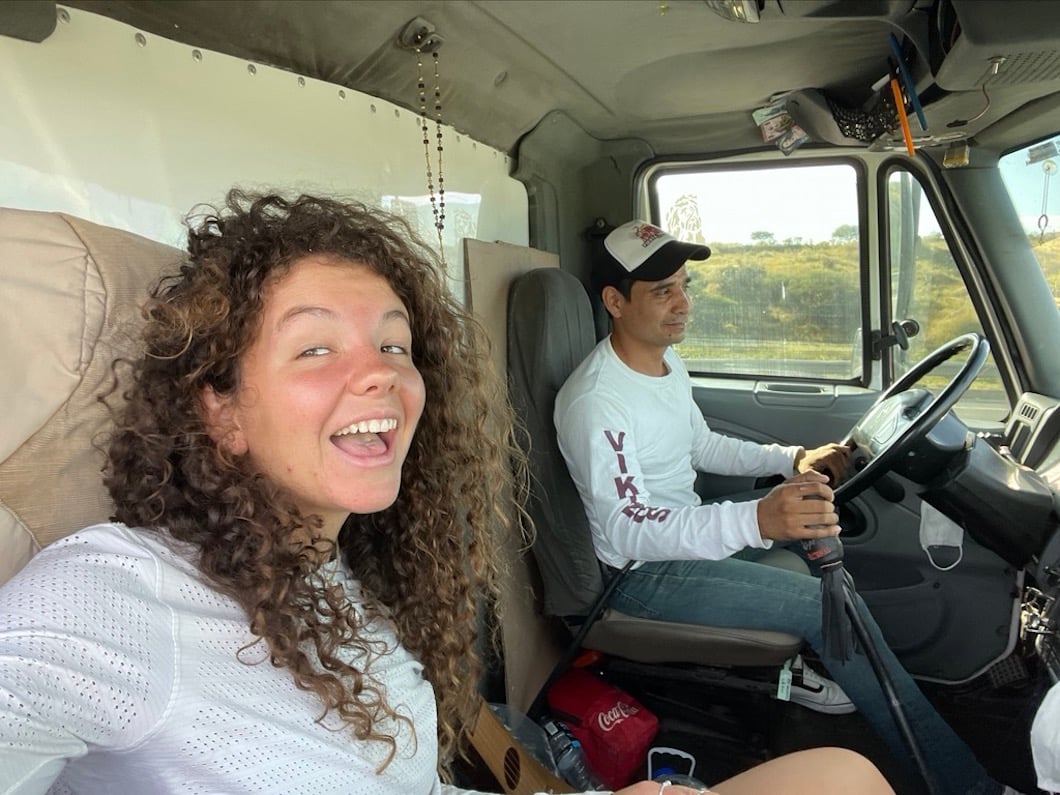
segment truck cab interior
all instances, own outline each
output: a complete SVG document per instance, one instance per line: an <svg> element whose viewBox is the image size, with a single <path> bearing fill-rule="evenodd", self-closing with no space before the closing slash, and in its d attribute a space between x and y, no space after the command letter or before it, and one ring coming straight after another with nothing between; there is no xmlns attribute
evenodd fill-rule
<svg viewBox="0 0 1060 795"><path fill-rule="evenodd" d="M321 190L362 198L406 217L442 254L451 288L484 323L530 437L538 540L530 551L511 538L513 566L502 640L483 695L525 712L570 644L597 651L592 664L658 714L667 741L694 749L714 779L787 750L825 744L849 745L874 759L899 793L922 793L923 784L881 746L859 715L827 717L772 698L778 668L801 642L782 633L713 634L698 627L639 627L608 610L594 627L581 623L604 586L548 423L561 380L607 331L607 316L588 286L592 252L608 229L637 217L712 249L710 260L689 263L692 321L678 351L692 375L695 399L712 429L745 439L810 447L846 438L855 445L852 474L841 493L844 565L902 663L995 779L1026 793L1037 791L1027 735L1036 707L1060 674L1060 187L1050 185L1060 163L1060 3L1037 0L566 0L15 0L0 9L0 337L5 342L0 459L0 582L49 541L107 514L94 477L92 439L105 417L80 425L70 417L91 415L114 310L132 317L141 291L178 255L183 214L235 184ZM703 474L696 487L704 501L756 492L772 482ZM65 502L38 488L45 477Z"/></svg>

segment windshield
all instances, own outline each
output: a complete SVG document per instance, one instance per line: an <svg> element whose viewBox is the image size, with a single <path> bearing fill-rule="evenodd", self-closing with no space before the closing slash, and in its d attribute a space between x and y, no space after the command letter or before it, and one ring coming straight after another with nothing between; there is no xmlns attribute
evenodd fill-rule
<svg viewBox="0 0 1060 795"><path fill-rule="evenodd" d="M1000 172L1020 220L1030 240L1032 250L1041 266L1056 303L1060 307L1060 184L1055 180L1060 162L1060 137L1054 137L1012 152L1000 159Z"/></svg>

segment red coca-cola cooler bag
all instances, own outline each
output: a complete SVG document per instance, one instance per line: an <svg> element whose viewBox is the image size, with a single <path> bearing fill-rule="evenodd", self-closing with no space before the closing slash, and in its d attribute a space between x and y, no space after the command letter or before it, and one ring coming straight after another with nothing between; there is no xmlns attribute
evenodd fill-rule
<svg viewBox="0 0 1060 795"><path fill-rule="evenodd" d="M643 768L647 752L658 729L658 718L632 696L583 669L575 668L567 671L552 684L548 692L548 703L553 716L567 724L573 736L581 743L589 764L608 787L617 789L629 783L635 772Z"/></svg>

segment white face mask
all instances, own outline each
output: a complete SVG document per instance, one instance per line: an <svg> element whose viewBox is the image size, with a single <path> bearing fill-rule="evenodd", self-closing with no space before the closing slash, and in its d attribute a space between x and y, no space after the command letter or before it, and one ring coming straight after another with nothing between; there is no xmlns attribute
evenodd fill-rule
<svg viewBox="0 0 1060 795"><path fill-rule="evenodd" d="M963 557L963 546L964 530L948 517L926 502L922 502L919 535L920 544L933 567L940 571L947 571L956 567ZM933 556L933 549L937 550L939 547L949 548L942 559L949 561L952 556L952 549L956 547L956 558L944 565L940 565Z"/></svg>

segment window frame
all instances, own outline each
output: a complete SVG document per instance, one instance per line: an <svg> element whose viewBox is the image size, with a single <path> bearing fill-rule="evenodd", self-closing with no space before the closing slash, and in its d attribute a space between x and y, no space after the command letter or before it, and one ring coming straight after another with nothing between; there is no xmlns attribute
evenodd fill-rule
<svg viewBox="0 0 1060 795"><path fill-rule="evenodd" d="M892 317L891 273L893 266L890 247L891 236L888 191L891 175L900 171L909 174L917 183L934 216L948 250L963 284L983 334L991 344L994 363L1000 376L1008 411L998 422L1005 423L1020 393L1010 352L1015 342L1006 325L998 321L997 309L1002 306L996 287L987 276L988 272L975 245L975 238L944 183L940 178L937 164L895 156L878 163L876 171L879 258L880 332L890 328ZM895 381L895 351L892 345L881 358L880 363L884 389ZM1005 340L1002 346L994 345L993 340Z"/></svg>

